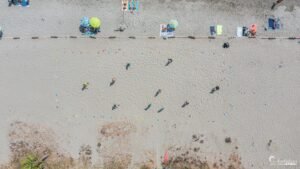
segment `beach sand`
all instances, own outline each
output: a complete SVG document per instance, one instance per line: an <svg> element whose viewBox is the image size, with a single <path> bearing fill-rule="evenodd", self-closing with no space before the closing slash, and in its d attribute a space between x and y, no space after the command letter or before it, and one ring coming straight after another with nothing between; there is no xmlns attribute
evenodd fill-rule
<svg viewBox="0 0 300 169"><path fill-rule="evenodd" d="M155 40L136 39L102 40L86 39L58 40L11 40L1 41L1 127L1 160L8 160L9 148L8 134L10 123L17 121L45 126L54 131L61 150L77 157L81 145L90 145L93 150L97 150L97 143L101 142L102 146L99 153L93 152L93 161L98 162L106 154L113 154L114 151L132 154L132 163L143 160L142 152L151 151L156 160L171 147L200 148L202 157L213 158L236 152L242 157L242 163L245 167L270 168L268 158L271 154L277 157L297 160L300 156L298 151L299 147L299 91L299 45L294 41L230 40L231 48L222 49L223 40ZM101 128L109 123L122 123L125 135L105 136L101 136ZM202 135L204 143L194 142L193 135ZM89 82L88 90L81 91L81 87L84 82ZM211 95L210 90L218 85L220 89ZM232 143L228 144L223 140L227 137L231 137ZM112 78L117 78L113 86L108 86ZM172 57L173 61L169 66L165 66L168 59ZM180 107L186 100L190 103L185 108ZM114 103L120 105L115 111L111 109ZM148 111L143 110L149 103L153 104ZM109 139L116 139L122 143L115 144ZM155 92L159 89L163 91L155 98ZM126 71L125 65L131 63L130 69ZM156 113L163 106L164 111ZM271 139L272 146L266 146ZM115 132L115 128L108 132Z"/></svg>
<svg viewBox="0 0 300 169"><path fill-rule="evenodd" d="M112 30L120 22L112 11L118 9L119 2L101 1L104 6L96 6L101 2L57 1L49 2L45 7L46 0L32 3L29 9L1 7L0 13L1 21L7 37L12 36L26 37L19 40L5 39L0 41L0 88L1 98L0 110L1 114L0 123L0 161L4 165L13 158L20 155L17 144L21 142L24 149L40 146L40 150L49 149L54 157L58 154L75 159L84 159L89 167L108 165L111 159L118 158L126 168L139 168L142 164L159 168L164 152L168 152L170 158L187 157L207 163L210 167L215 166L226 168L233 166L238 169L243 168L270 168L283 167L270 165L269 157L273 155L276 159L297 160L298 166L288 166L296 169L299 165L300 153L299 133L300 109L300 47L296 40L229 39L224 37L233 35L230 25L235 26L241 22L232 19L233 13L224 21L225 16L221 15L222 11L216 10L216 15L209 16L200 24L192 20L205 11L198 11L194 4L199 4L199 9L206 8L199 2L186 2L187 6L193 9L183 13L177 5L166 8L169 14L162 15L162 10L156 6L150 6L155 2L144 2L139 16L130 16L126 14L129 19L130 27L123 33L116 33ZM161 22L167 22L170 17L180 18L180 26L177 33L183 35L207 35L206 30L211 22L209 18L223 18L214 22L223 21L229 25L223 38L213 40L205 39L148 39L141 36L158 36L157 26ZM83 13L100 16L103 22L103 30L99 36L120 36L124 38L110 39L43 39L31 40L29 36L70 35L78 35L78 22ZM296 36L299 30L300 24L296 24L281 31L273 32L276 36ZM287 20L299 22L299 11L297 5L292 12L285 10L284 15L292 15ZM226 50L222 46L224 42L230 42L230 47ZM136 35L138 39L127 39L128 35ZM86 90L82 90L82 84L89 82ZM167 6L169 2L159 1L160 5ZM249 16L236 15L240 20ZM13 27L15 22L20 23L21 27ZM220 90L210 93L217 85ZM175 1L171 3L181 4L185 1ZM263 21L255 17L251 19L259 22ZM155 98L155 93L160 89L160 94ZM130 63L130 67L126 71L126 63ZM275 12L286 7L281 5ZM165 66L170 58L174 61ZM115 83L109 86L114 77ZM112 110L113 105L118 105L116 109ZM190 103L182 108L185 102ZM144 109L150 104L148 111ZM20 17L14 16L20 12Z"/></svg>

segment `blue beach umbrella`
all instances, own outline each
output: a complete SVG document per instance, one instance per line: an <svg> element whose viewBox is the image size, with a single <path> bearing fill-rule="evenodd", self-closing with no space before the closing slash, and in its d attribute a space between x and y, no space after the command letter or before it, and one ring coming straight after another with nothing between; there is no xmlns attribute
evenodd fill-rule
<svg viewBox="0 0 300 169"><path fill-rule="evenodd" d="M89 18L87 17L83 17L80 21L80 25L85 27L89 27Z"/></svg>
<svg viewBox="0 0 300 169"><path fill-rule="evenodd" d="M22 6L28 6L29 4L29 0L22 0Z"/></svg>

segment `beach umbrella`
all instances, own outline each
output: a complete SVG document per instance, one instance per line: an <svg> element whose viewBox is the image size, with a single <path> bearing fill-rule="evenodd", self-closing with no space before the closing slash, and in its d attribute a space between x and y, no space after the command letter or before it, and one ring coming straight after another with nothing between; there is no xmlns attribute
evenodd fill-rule
<svg viewBox="0 0 300 169"><path fill-rule="evenodd" d="M87 17L83 17L80 21L80 25L86 27L90 26L89 25L89 18Z"/></svg>
<svg viewBox="0 0 300 169"><path fill-rule="evenodd" d="M89 23L92 28L99 28L101 24L101 23L100 19L96 17L92 17L91 19L90 17Z"/></svg>
<svg viewBox="0 0 300 169"><path fill-rule="evenodd" d="M178 21L174 19L172 19L171 21L170 19L169 25L170 23L170 27L175 29L175 27L176 29L178 25Z"/></svg>

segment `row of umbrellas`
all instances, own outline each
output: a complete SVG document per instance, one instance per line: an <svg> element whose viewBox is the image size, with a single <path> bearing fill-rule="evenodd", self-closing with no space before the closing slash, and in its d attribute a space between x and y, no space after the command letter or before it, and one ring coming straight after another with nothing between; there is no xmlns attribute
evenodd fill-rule
<svg viewBox="0 0 300 169"><path fill-rule="evenodd" d="M101 20L99 18L95 17L87 18L89 17L83 17L80 22L81 25L86 27L91 26L93 28L100 28L101 24ZM171 28L175 28L173 29L177 28L178 24L178 21L174 19L170 20L169 24Z"/></svg>

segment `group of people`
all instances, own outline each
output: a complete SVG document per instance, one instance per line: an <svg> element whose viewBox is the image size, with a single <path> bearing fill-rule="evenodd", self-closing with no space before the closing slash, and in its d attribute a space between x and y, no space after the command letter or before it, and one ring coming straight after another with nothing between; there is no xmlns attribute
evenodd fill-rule
<svg viewBox="0 0 300 169"><path fill-rule="evenodd" d="M90 82L86 82L82 84L82 86L81 90L83 91L88 89L89 83ZM155 98L159 96L162 93L162 89L158 89L155 93L154 96ZM165 65L166 67L170 65L173 61L173 59L172 58L168 58L168 59ZM116 78L112 78L111 83L110 81L109 85L111 88L116 82ZM112 106L112 110L116 110L121 105L117 104L113 104ZM185 101L181 106L181 108L184 108L190 104L188 101ZM144 109L146 111L147 111L151 108L152 104L153 103L149 103ZM126 63L125 67L126 71L127 69L128 71L131 65L130 63ZM156 111L158 112L156 113L161 113L166 108L162 107ZM219 86L217 86L216 89L212 89L215 90L219 90Z"/></svg>

